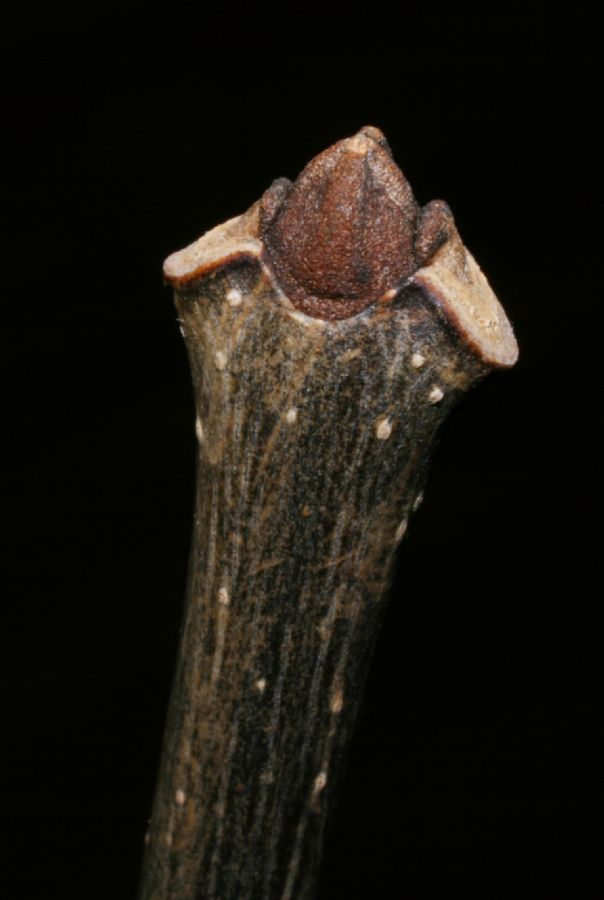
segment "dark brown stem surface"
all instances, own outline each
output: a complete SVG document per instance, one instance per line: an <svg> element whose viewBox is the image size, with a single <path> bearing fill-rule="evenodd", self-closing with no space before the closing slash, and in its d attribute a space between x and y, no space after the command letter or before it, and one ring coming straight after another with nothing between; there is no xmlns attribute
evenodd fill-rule
<svg viewBox="0 0 604 900"><path fill-rule="evenodd" d="M358 315L331 322L311 317L295 309L281 290L259 239L259 206L167 260L165 272L173 283L191 365L197 411L198 485L187 602L155 804L148 835L141 900L264 900L311 897L315 895L324 832L335 798L345 750L356 716L396 551L419 501L435 433L461 395L495 366L511 366L517 352L508 322L475 263L454 233L428 267L414 272L385 303L375 302Z"/></svg>

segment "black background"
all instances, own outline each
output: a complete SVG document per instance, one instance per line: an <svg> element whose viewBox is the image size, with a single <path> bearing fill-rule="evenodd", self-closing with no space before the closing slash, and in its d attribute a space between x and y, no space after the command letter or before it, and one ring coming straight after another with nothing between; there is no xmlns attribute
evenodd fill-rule
<svg viewBox="0 0 604 900"><path fill-rule="evenodd" d="M327 6L284 5L272 16L258 4L94 2L14 8L2 35L4 148L3 383L7 387L5 490L6 557L3 764L9 782L3 796L4 841L0 891L6 898L133 898L152 795L183 598L194 485L193 409L187 364L168 288L162 286L161 260L214 225L245 210L279 174L293 178L313 155L367 123L382 127L420 202L443 197L514 324L522 355L514 371L492 375L461 404L442 433L423 505L405 541L326 858L320 900L354 897L463 898L601 898L602 696L597 681L603 649L596 576L601 562L596 445L602 391L598 375L602 300L597 189L601 163L593 130L602 108L596 81L599 21L573 8L512 2L475 12L450 5L346 6L330 24Z"/></svg>

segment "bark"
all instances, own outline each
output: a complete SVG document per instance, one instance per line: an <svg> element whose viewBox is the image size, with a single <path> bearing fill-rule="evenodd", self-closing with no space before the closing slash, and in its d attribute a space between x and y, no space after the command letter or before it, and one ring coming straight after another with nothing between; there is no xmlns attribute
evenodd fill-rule
<svg viewBox="0 0 604 900"><path fill-rule="evenodd" d="M419 502L435 433L457 401L492 368L513 365L517 350L508 321L481 273L454 230L426 267L417 269L400 288L351 317L328 321L300 313L282 292L263 246L258 203L247 214L215 230L168 260L164 271L175 287L176 303L190 359L197 412L198 483L187 601L155 803L148 837L141 896L145 900L244 900L313 897L316 891L323 837L336 794L346 748L356 716L397 547Z"/></svg>

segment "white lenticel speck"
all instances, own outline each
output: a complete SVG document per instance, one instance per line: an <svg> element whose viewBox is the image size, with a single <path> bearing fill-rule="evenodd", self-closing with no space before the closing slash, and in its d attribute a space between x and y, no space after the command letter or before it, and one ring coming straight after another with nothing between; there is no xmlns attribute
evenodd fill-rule
<svg viewBox="0 0 604 900"><path fill-rule="evenodd" d="M392 424L388 418L382 418L376 423L375 430L376 437L380 440L387 440L390 436L392 432Z"/></svg>

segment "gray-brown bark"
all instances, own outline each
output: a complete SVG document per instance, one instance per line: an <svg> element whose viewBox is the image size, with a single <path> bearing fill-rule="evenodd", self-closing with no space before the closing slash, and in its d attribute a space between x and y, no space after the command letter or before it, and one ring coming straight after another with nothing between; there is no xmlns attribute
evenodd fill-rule
<svg viewBox="0 0 604 900"><path fill-rule="evenodd" d="M455 232L427 266L416 271L397 291L354 316L329 322L299 313L281 292L259 241L258 205L168 260L165 272L175 285L177 307L189 353L197 407L198 485L187 602L155 804L149 832L141 898L145 900L245 900L313 897L325 826L334 801L343 755L357 711L396 550L420 497L435 433L460 396L495 366L513 365L517 349L504 313Z"/></svg>

